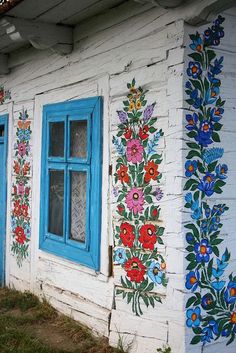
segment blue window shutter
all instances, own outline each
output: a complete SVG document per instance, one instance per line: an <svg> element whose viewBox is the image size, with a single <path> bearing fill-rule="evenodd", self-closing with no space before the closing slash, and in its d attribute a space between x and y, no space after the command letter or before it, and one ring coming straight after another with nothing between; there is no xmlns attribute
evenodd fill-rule
<svg viewBox="0 0 236 353"><path fill-rule="evenodd" d="M89 98L61 103L46 105L43 110L42 161L40 220L40 249L56 255L92 268L98 272L100 265L100 244L101 222L101 190L102 168L102 97ZM70 172L82 171L86 173L87 180L86 195L86 240L84 244L69 238L70 220ZM49 224L49 170L64 170L64 198L63 221L63 235L61 236L49 233L48 228ZM84 158L70 157L70 122L86 120L88 133L87 138L87 157ZM49 126L51 122L64 122L64 156L49 156L50 135Z"/></svg>

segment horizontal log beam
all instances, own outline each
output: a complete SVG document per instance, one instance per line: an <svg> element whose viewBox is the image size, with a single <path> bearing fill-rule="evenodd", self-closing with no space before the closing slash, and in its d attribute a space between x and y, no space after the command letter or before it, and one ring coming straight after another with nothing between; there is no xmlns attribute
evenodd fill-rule
<svg viewBox="0 0 236 353"><path fill-rule="evenodd" d="M0 75L4 75L8 73L9 72L8 65L8 55L4 54L0 54Z"/></svg>

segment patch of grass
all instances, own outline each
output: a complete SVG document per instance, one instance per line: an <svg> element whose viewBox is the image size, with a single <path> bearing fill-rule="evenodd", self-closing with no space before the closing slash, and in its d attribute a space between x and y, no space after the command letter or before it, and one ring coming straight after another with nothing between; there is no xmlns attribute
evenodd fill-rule
<svg viewBox="0 0 236 353"><path fill-rule="evenodd" d="M54 308L45 300L41 302L32 294L28 292L21 293L15 290L5 289L0 289L0 353L126 353L121 344L117 349L109 347L107 338L95 337L89 329L81 324L67 317L58 314Z"/></svg>

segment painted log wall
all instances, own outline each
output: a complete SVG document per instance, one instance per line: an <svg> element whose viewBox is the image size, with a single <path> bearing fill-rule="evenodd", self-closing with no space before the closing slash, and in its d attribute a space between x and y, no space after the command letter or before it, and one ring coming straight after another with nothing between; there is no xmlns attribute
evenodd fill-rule
<svg viewBox="0 0 236 353"><path fill-rule="evenodd" d="M9 110L12 135L14 123L23 107L28 110L29 115L33 120L32 155L33 153L32 232L30 247L30 256L19 269L8 245L7 262L7 283L22 290L29 289L40 295L45 295L56 308L93 328L96 332L109 336L111 344L116 345L119 338L118 331L126 344L131 343L131 352L138 353L153 352L167 342L172 348L173 353L185 353L185 302L184 282L185 272L184 251L185 245L182 219L183 201L182 193L184 180L183 114L184 100L183 92L184 52L184 23L166 10L128 3L79 25L75 30L75 49L71 55L64 57L49 52L38 52L32 49L27 49L10 58L12 73L4 78L6 87L11 90L12 102L0 108ZM116 111L122 108L122 102L127 93L126 83L131 81L135 76L137 84L149 90L146 98L151 102L157 101L154 113L158 118L158 127L163 129L165 135L159 147L163 153L162 171L163 177L161 184L165 195L160 203L162 220L165 227L164 245L160 250L166 257L168 284L167 289L161 293L164 299L163 303L148 309L143 308L144 314L141 318L134 316L129 307L121 298L114 295L115 287L120 286L120 268L114 267L114 278L108 276L108 246L113 244L113 229L116 219L116 201L112 195L112 179L108 174L108 165L112 164L114 170L116 157L112 145L112 137L117 130L118 119ZM40 162L42 108L44 104L86 97L96 95L104 95L104 120L103 215L101 250L101 270L99 274L80 266L38 250ZM235 99L232 95L234 64L233 57L225 46L225 74L227 81L222 80L230 111L235 108ZM228 235L232 226L233 204L230 209L225 229ZM200 353L200 348L188 347L187 352ZM8 215L8 244L11 240L10 227L10 219ZM228 112L225 117L233 126L232 115ZM212 352L214 345L204 348L205 352ZM229 131L225 126L224 134L234 136ZM232 150L228 154L232 164ZM10 198L12 188L8 187L8 194ZM233 167L230 181L233 185ZM229 41L231 50L234 45ZM12 147L15 141L9 141ZM230 20L235 20L231 14Z"/></svg>
<svg viewBox="0 0 236 353"><path fill-rule="evenodd" d="M220 257L224 253L226 246L231 254L229 264L220 280L229 282L228 276L232 273L235 277L236 259L236 254L235 229L236 224L235 213L236 196L235 189L236 171L235 164L236 152L235 135L236 131L235 118L236 96L235 91L236 80L235 69L236 39L234 35L236 28L236 7L226 11L221 15L226 18L223 24L225 35L221 40L220 46L214 47L218 60L222 55L224 58L222 72L218 77L221 81L220 92L221 97L225 102L223 119L220 121L223 125L223 129L219 132L221 143L216 143L211 146L224 148L224 154L219 163L224 163L228 166L228 170L226 184L223 188L222 194L214 194L210 199L210 204L211 208L215 204L226 204L230 209L221 216L223 226L221 230L221 237L224 241L218 246L220 253ZM235 339L230 345L226 346L227 341L229 341L229 337L221 337L215 341L213 340L205 345L201 342L195 345L191 345L190 342L193 336L190 329L186 327L186 352L193 353L210 353L223 351L233 353L236 351ZM186 24L186 39L185 64L186 62L185 73L190 59L186 56L191 52L188 45L192 42L187 35L197 32L202 33L209 26L205 25L199 27L191 27ZM183 226L188 222L189 224L190 213L184 209ZM192 294L188 291L186 294L186 302ZM184 159L189 150L184 146ZM185 74L185 82L188 80L187 75ZM189 105L185 103L185 108L188 109ZM184 119L184 125L186 125L186 119ZM186 233L186 229L183 231ZM186 268L188 263L186 262Z"/></svg>

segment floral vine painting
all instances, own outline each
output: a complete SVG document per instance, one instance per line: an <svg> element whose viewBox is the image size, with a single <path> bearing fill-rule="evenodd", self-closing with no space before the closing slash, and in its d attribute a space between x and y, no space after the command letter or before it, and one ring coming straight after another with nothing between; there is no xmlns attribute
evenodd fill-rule
<svg viewBox="0 0 236 353"><path fill-rule="evenodd" d="M162 161L162 156L157 150L159 141L163 134L162 130L156 127L157 117L153 117L155 103L149 105L145 97L147 92L140 87L136 88L135 79L127 85L129 91L127 99L123 101L123 109L117 112L119 120L118 131L113 140L117 155L114 179L116 186L113 191L118 203L117 210L119 223L115 228L115 240L114 263L121 266L124 272L121 278L121 287L117 289L116 294L122 296L132 307L132 311L139 316L143 314L141 302L147 307L154 307L156 302L161 302L161 297L153 291L155 286L167 286L166 273L166 263L158 248L158 244L163 244L164 229L160 224L159 218L161 209L157 203L163 197L163 193L158 184L162 176L159 167Z"/></svg>
<svg viewBox="0 0 236 353"><path fill-rule="evenodd" d="M186 84L186 93L188 97L186 101L189 106L189 111L186 115L186 127L188 140L187 145L189 149L185 165L186 185L185 206L191 213L191 220L185 226L187 230L186 237L188 254L186 258L188 262L186 281L186 288L192 293L186 303L187 311L187 317L186 324L193 332L192 344L205 344L223 337L227 339L227 345L235 341L236 329L236 276L231 273L227 279L224 272L229 264L230 254L227 248L221 254L219 246L224 241L221 230L223 226L222 216L228 209L227 205L222 203L213 204L211 197L221 194L227 179L228 167L222 160L224 149L216 146L220 141L220 132L222 128L225 101L220 96L221 81L219 77L223 68L223 58L216 55L214 48L220 45L221 40L224 36L224 30L222 26L224 18L219 16L214 22L211 28L207 28L201 36L198 32L189 36L192 41L190 47L192 51L189 55L190 59L187 70L188 80Z"/></svg>
<svg viewBox="0 0 236 353"><path fill-rule="evenodd" d="M17 124L16 135L16 141L14 146L15 154L13 162L13 172L16 177L12 187L12 201L11 224L13 239L11 249L16 258L18 266L22 266L22 262L28 255L29 240L31 234L30 205L29 198L31 190L30 178L31 166L31 162L27 159L30 149L30 141L32 132L31 127L31 122L28 115L27 109L20 114Z"/></svg>

